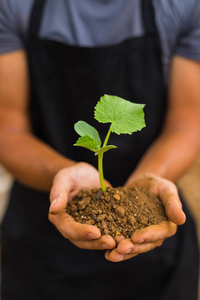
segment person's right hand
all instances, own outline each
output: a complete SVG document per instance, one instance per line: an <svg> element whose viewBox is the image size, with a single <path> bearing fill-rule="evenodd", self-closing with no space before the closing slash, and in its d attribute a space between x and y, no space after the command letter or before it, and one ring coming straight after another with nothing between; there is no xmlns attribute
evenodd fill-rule
<svg viewBox="0 0 200 300"><path fill-rule="evenodd" d="M84 249L99 250L112 249L116 247L116 243L114 239L110 236L106 235L101 236L100 230L96 227L91 225L83 224L76 222L70 215L65 212L66 205L81 189L86 190L100 187L98 171L94 167L89 164L85 163L77 163L75 165L61 170L56 174L50 194L50 199L51 205L49 211L49 220L55 225L58 230L65 238L69 240L78 247ZM109 183L107 182L104 184L109 185Z"/></svg>

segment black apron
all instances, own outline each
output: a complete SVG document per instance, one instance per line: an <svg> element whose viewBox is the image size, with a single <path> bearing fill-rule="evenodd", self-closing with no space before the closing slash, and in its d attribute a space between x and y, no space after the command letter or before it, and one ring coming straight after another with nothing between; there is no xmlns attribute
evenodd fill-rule
<svg viewBox="0 0 200 300"><path fill-rule="evenodd" d="M73 146L78 137L73 128L74 123L79 120L84 120L96 127L104 138L109 125L100 125L93 118L94 107L101 96L105 94L116 95L137 103L145 103L146 128L132 136L112 134L109 143L119 146L117 150L111 150L105 154L104 165L105 178L109 180L114 186L122 186L131 173L144 153L159 134L163 124L164 115L166 110L166 92L163 82L160 42L155 23L152 3L148 0L141 0L142 16L145 32L142 37L133 38L114 46L89 48L68 46L56 41L40 39L38 35L45 1L37 0L34 4L31 16L27 47L31 85L30 114L33 133L39 138L67 157L77 161L86 161L96 166L98 160L90 151ZM164 242L163 246L150 252L121 263L114 263L106 261L104 257L104 251L92 251L79 249L61 236L47 218L49 206L49 195L27 187L15 181L11 196L9 207L3 223L2 234L2 288L3 300L17 299L24 300L52 300L80 300L118 299L157 300L197 300L196 292L198 272L198 258L195 228L193 221L185 208L188 215L187 223L179 228L177 234Z"/></svg>

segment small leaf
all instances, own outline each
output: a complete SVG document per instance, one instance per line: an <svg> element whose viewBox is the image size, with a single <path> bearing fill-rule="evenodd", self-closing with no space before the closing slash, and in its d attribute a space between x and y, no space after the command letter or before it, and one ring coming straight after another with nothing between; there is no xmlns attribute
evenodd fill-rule
<svg viewBox="0 0 200 300"><path fill-rule="evenodd" d="M107 145L107 146L100 148L97 152L96 150L95 155L100 155L98 154L103 153L111 149L118 148L116 146L112 145Z"/></svg>
<svg viewBox="0 0 200 300"><path fill-rule="evenodd" d="M91 139L96 141L99 146L100 149L101 145L101 139L100 139L98 131L95 128L84 121L78 121L74 126L75 131L81 136L87 136L91 138Z"/></svg>
<svg viewBox="0 0 200 300"><path fill-rule="evenodd" d="M90 137L86 135L84 136L79 138L75 144L73 145L76 146L80 146L88 149L95 152L99 150L100 148L98 142Z"/></svg>
<svg viewBox="0 0 200 300"><path fill-rule="evenodd" d="M116 96L104 95L97 104L95 108L95 119L102 123L111 123L111 131L117 134L131 134L145 127L144 114L143 109L145 105L143 104L138 104L128 101Z"/></svg>

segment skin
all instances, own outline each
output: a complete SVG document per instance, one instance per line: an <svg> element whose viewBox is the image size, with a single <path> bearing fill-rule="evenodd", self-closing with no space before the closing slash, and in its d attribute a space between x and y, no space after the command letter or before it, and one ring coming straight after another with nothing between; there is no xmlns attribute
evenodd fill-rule
<svg viewBox="0 0 200 300"><path fill-rule="evenodd" d="M129 240L119 236L116 241L109 236L101 236L99 231L95 226L79 224L63 211L67 203L79 190L99 187L99 179L97 170L92 166L86 163L77 163L61 155L44 143L36 138L32 133L27 110L28 105L29 85L26 55L25 51L18 51L0 56L0 161L19 181L28 186L44 191L50 191L50 202L49 219L57 228L63 236L80 248L106 250L105 257L108 261L116 262L129 259L141 253L149 251L161 245L165 239L175 234L177 227L185 222L185 218L174 182L186 171L198 156L200 147L199 131L200 127L200 64L196 62L176 56L172 59L169 89L169 103L164 127L160 136L150 148L139 163L137 168L126 181L126 186L138 185L147 187L161 198L165 207L169 220L158 225L149 227L137 232Z"/></svg>

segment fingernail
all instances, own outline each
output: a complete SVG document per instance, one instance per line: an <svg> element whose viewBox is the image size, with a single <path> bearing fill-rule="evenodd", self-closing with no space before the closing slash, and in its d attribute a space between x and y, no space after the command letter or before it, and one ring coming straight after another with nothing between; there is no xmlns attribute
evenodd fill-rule
<svg viewBox="0 0 200 300"><path fill-rule="evenodd" d="M103 249L110 249L113 248L109 245L105 243L102 243L101 245Z"/></svg>
<svg viewBox="0 0 200 300"><path fill-rule="evenodd" d="M58 199L57 198L53 200L50 207L50 213L51 211L56 203L57 203Z"/></svg>
<svg viewBox="0 0 200 300"><path fill-rule="evenodd" d="M138 240L132 240L133 243L138 244L142 244L144 241L144 239L140 239Z"/></svg>
<svg viewBox="0 0 200 300"><path fill-rule="evenodd" d="M100 236L94 233L89 233L88 235L88 239L93 240L94 239L98 239L99 237Z"/></svg>
<svg viewBox="0 0 200 300"><path fill-rule="evenodd" d="M142 239L136 242L138 244L142 244L144 241L144 239Z"/></svg>
<svg viewBox="0 0 200 300"><path fill-rule="evenodd" d="M124 256L121 256L119 260L117 261L119 262L123 260L124 260Z"/></svg>
<svg viewBox="0 0 200 300"><path fill-rule="evenodd" d="M130 249L126 251L128 252L125 252L125 254L128 254L132 252L133 250L133 248Z"/></svg>

